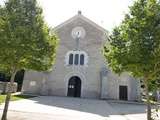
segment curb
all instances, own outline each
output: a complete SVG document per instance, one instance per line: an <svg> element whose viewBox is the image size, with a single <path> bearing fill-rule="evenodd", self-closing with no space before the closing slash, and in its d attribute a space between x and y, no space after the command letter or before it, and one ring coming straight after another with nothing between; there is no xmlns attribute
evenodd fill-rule
<svg viewBox="0 0 160 120"><path fill-rule="evenodd" d="M146 103L144 102L139 102L133 101L129 101L115 100L106 100L106 102L111 103L116 103L125 104L129 104L142 105L146 105ZM160 103L155 104L158 105L160 105ZM153 103L153 105L154 105L154 104Z"/></svg>

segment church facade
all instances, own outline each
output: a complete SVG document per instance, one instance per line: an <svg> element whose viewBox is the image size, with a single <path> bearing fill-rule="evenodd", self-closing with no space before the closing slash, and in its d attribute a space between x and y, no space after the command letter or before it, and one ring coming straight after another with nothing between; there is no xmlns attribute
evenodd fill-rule
<svg viewBox="0 0 160 120"><path fill-rule="evenodd" d="M137 100L140 95L140 89L139 82L132 77L125 73L119 76L111 71L106 62L102 53L103 46L107 41L107 31L90 20L82 15L81 12L78 12L78 15L76 15L70 19L56 27L55 30L60 40L59 45L57 50L56 61L53 66L53 70L49 72L26 71L24 76L23 87L23 92L28 94L49 95L62 96L77 97L86 98L109 99L132 100Z"/></svg>

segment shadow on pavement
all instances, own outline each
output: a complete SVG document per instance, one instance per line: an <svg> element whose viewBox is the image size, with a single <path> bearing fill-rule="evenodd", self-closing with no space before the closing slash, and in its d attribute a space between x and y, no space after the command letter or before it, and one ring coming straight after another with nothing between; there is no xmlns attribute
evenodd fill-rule
<svg viewBox="0 0 160 120"><path fill-rule="evenodd" d="M103 100L85 99L74 98L68 97L61 97L45 96L41 96L39 97L34 98L30 99L33 100L38 104L42 104L44 105L57 107L67 109L73 110L90 113L95 114L106 117L110 115L115 115L132 114L140 114L145 113L145 109L146 109L145 105L128 104L116 103L108 103L107 101Z"/></svg>

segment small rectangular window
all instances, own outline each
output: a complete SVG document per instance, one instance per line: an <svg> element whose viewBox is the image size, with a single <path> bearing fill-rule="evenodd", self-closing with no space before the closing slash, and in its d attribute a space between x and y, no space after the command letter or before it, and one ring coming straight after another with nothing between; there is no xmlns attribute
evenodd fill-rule
<svg viewBox="0 0 160 120"><path fill-rule="evenodd" d="M72 65L73 63L73 54L70 54L69 57L69 65Z"/></svg>
<svg viewBox="0 0 160 120"><path fill-rule="evenodd" d="M0 81L4 81L5 79L5 74L1 73L0 74Z"/></svg>
<svg viewBox="0 0 160 120"><path fill-rule="evenodd" d="M76 65L78 65L79 61L79 54L75 54L75 58L74 63Z"/></svg>
<svg viewBox="0 0 160 120"><path fill-rule="evenodd" d="M82 53L80 56L80 65L84 65L84 55Z"/></svg>

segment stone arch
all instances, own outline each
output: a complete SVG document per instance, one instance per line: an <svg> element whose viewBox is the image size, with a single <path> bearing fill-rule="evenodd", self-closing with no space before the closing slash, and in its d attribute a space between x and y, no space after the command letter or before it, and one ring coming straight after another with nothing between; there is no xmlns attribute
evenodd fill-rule
<svg viewBox="0 0 160 120"><path fill-rule="evenodd" d="M73 76L69 79L68 83L68 87L67 96L72 97L81 97L81 79L80 78L76 76Z"/></svg>
<svg viewBox="0 0 160 120"><path fill-rule="evenodd" d="M78 72L71 72L65 76L64 80L65 84L65 89L66 87L65 92L65 96L67 96L68 88L68 83L70 78L76 76L80 78L81 80L81 97L83 97L84 83L84 82L86 79L84 75L82 73Z"/></svg>

